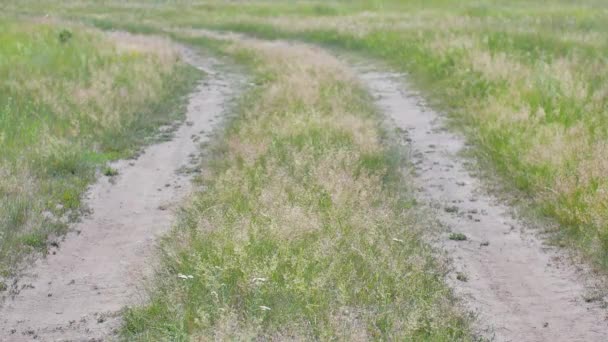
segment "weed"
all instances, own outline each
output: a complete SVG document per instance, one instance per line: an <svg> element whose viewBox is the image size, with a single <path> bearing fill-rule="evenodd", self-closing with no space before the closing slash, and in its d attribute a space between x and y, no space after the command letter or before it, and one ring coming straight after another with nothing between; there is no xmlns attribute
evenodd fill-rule
<svg viewBox="0 0 608 342"><path fill-rule="evenodd" d="M67 43L72 37L72 33L68 30L64 29L59 34L59 41L62 43Z"/></svg>
<svg viewBox="0 0 608 342"><path fill-rule="evenodd" d="M467 240L467 236L465 234L461 233L451 233L449 234L449 238L450 240L459 241L463 241Z"/></svg>
<svg viewBox="0 0 608 342"><path fill-rule="evenodd" d="M112 177L118 175L118 170L109 166L105 166L102 171L103 175L110 177Z"/></svg>

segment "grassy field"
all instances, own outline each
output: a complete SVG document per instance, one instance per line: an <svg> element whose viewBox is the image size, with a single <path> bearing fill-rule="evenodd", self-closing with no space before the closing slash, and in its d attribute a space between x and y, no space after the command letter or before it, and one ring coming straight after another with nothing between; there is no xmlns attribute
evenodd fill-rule
<svg viewBox="0 0 608 342"><path fill-rule="evenodd" d="M193 20L187 24L248 32L269 38L276 37L303 39L355 50L384 59L399 69L410 72L439 108L451 115L477 147L477 155L490 167L516 187L529 195L542 213L557 220L561 225L557 237L562 243L575 245L605 267L608 266L608 167L607 72L601 65L608 49L604 37L608 29L606 7L597 11L597 3L583 1L576 4L555 1L539 4L528 2L504 2L493 4L474 1L456 6L445 1L430 5L413 2L401 5L394 3L376 10L351 13L351 7L336 3L328 8L336 8L331 17L285 15L271 18L254 12L236 17L237 8L228 6L219 7L231 15L209 17L202 25Z"/></svg>
<svg viewBox="0 0 608 342"><path fill-rule="evenodd" d="M432 104L450 117L453 125L467 136L481 165L517 194L524 195L534 211L557 222L554 237L559 244L576 248L606 270L608 263L608 71L603 66L608 49L608 5L595 0L568 1L257 1L102 2L78 1L59 4L37 0L8 8L15 13L39 15L46 12L106 29L117 28L144 33L175 29L174 38L198 46L210 48L252 68L256 86L241 99L236 118L212 147L213 157L202 180L207 190L195 195L172 234L164 240L162 262L149 306L128 310L123 332L126 339L249 339L255 337L274 339L337 339L457 340L470 338L467 321L455 311L450 295L442 280L442 267L418 236L428 222L419 218L399 170L400 162L366 94L336 59L314 48L248 40L225 43L185 35L183 30L200 28L236 31L261 38L305 41L354 52L383 61L396 70L406 71ZM91 134L91 139L76 144L78 161L106 161L110 152L85 154L92 141L104 142L103 135ZM12 220L26 227L19 205L38 203L25 196L23 202L13 201ZM38 180L21 171L17 149L6 174ZM65 188L80 193L82 184L58 178ZM68 200L48 207L45 199L35 208L70 208ZM71 135L61 130L61 120L51 120L63 138ZM22 244L37 245L27 234L20 234ZM26 160L46 160L44 153ZM36 194L46 188L34 183ZM31 184L15 178L12 184ZM48 199L63 192L49 192Z"/></svg>
<svg viewBox="0 0 608 342"><path fill-rule="evenodd" d="M82 18L101 26L130 23L144 27L208 28L243 32L260 37L302 40L354 51L386 61L396 69L406 71L437 108L447 113L475 146L475 153L486 169L499 175L507 186L528 197L534 211L557 221L554 237L559 244L573 246L604 268L608 267L608 122L605 109L608 103L607 72L602 66L608 48L604 38L608 28L608 8L604 3L591 0L574 2L553 0L540 2L520 1L394 1L315 2L311 1L280 2L272 1L236 2L210 1L188 1L170 4L133 2L129 3L106 2L103 11L95 11L96 6L81 2L59 12L73 18Z"/></svg>
<svg viewBox="0 0 608 342"><path fill-rule="evenodd" d="M123 35L108 35L83 26L42 19L26 19L18 20L0 16L0 276L10 276L21 259L32 252L45 251L49 244L54 244L67 229L67 224L77 218L82 210L81 197L86 188L108 161L133 155L153 134L156 128L180 118L178 107L180 97L190 86L196 74L179 61L176 51L167 40ZM106 167L102 173L109 174L110 170Z"/></svg>
<svg viewBox="0 0 608 342"><path fill-rule="evenodd" d="M163 260L149 306L128 311L123 332L126 340L185 340L314 339L363 340L378 339L415 340L466 340L469 336L467 321L454 308L449 291L443 283L442 265L435 262L431 249L420 240L428 224L413 208L413 200L401 176L400 159L379 124L379 119L368 96L338 60L315 48L247 40L213 45L252 69L256 86L243 96L236 111L237 117L211 149L213 156L202 179L205 191L197 193L185 209L180 222L163 244ZM186 36L179 38L194 45L209 46L209 39Z"/></svg>

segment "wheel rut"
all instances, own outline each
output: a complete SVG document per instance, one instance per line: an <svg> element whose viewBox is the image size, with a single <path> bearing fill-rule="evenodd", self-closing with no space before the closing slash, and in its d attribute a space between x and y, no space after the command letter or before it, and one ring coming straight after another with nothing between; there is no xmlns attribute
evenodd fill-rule
<svg viewBox="0 0 608 342"><path fill-rule="evenodd" d="M586 292L584 274L563 259L563 252L546 245L522 222L515 218L514 209L500 202L496 197L484 190L481 180L470 172L469 161L460 153L466 148L464 138L447 130L441 116L426 107L420 96L408 90L402 75L378 71L368 65L358 65L356 69L361 79L376 99L378 105L385 113L392 126L406 133L410 154L410 160L414 166L414 181L419 199L428 205L439 221L455 233L462 233L468 238L464 241L450 240L446 232L435 242L453 261L454 272L450 274L448 280L458 296L477 317L476 327L481 336L497 341L608 341L608 326L606 311L596 303L588 303L583 299Z"/></svg>
<svg viewBox="0 0 608 342"><path fill-rule="evenodd" d="M422 97L409 89L404 75L383 71L368 63L350 63L354 72L374 97L379 108L383 111L389 126L398 128L406 134L407 144L415 171L414 184L417 188L417 196L434 214L438 221L455 233L463 233L468 239L463 241L452 241L445 233L432 242L451 258L455 269L447 279L457 296L462 299L467 309L477 316L473 327L482 338L499 341L608 341L608 318L606 310L600 307L600 303L586 302L584 298L588 291L586 273L578 270L559 249L545 245L524 222L517 219L513 209L487 191L480 178L470 172L468 166L471 161L460 154L466 147L465 138L446 129L443 118L424 104ZM207 36L215 39L242 40L256 39L239 33L202 30L189 30L190 34ZM285 41L287 47L291 42Z"/></svg>
<svg viewBox="0 0 608 342"><path fill-rule="evenodd" d="M608 341L607 313L598 303L585 302L585 274L563 259L563 252L545 245L527 226L513 215L513 209L485 190L481 180L469 171L468 160L459 153L466 147L464 138L447 130L441 116L426 107L420 96L409 90L402 75L380 71L374 66L357 64L353 68L385 114L390 124L405 132L415 173L413 177L419 199L426 204L440 222L453 232L465 234L467 240L449 240L447 232L433 242L452 258L455 271L448 276L448 281L466 307L477 315L475 326L481 336L498 341ZM21 292L6 300L0 311L0 335L9 340L86 340L108 338L120 322L119 312L124 306L138 303L139 285L150 269L149 262L156 237L168 230L174 216L170 208L186 196L191 185L189 176L176 174L176 169L188 162L206 136L200 134L212 130L211 120L221 115L223 106L234 93L237 76L215 72L221 63L212 59L204 60L185 49L184 56L188 62L208 72L207 78L190 97L186 123L179 128L173 140L152 146L136 161L122 161L116 164L120 175L111 183L103 178L90 189L88 203L94 212L74 229L81 234L70 234L55 255L38 261L28 276L20 280ZM197 32L203 34L226 38L222 33Z"/></svg>
<svg viewBox="0 0 608 342"><path fill-rule="evenodd" d="M241 77L230 72L216 59L199 56L189 49L183 48L182 55L185 61L207 73L189 97L185 122L176 130L171 140L148 146L137 159L115 162L113 167L118 170L118 176L112 178L102 177L89 190L85 204L93 211L80 222L53 253L38 261L15 283L0 309L0 341L82 341L111 339L120 322L120 311L126 306L140 303L141 286L145 277L151 274L154 247L158 236L169 230L175 217L174 210L192 189L192 173L182 171L196 168L200 144L208 139L214 127L220 122L224 107L234 94Z"/></svg>

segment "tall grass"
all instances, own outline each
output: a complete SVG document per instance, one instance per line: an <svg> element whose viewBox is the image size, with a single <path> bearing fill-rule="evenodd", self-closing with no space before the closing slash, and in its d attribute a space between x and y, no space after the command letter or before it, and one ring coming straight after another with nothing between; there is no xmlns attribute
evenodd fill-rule
<svg viewBox="0 0 608 342"><path fill-rule="evenodd" d="M363 340L378 339L401 340L466 340L469 336L466 320L454 310L441 270L428 246L421 242L421 234L429 228L412 207L414 202L401 177L399 155L392 150L369 98L339 61L319 50L294 45L242 41L222 47L223 51L250 65L257 85L242 98L236 112L237 116L213 147L213 158L205 168L204 190L195 195L182 214L180 222L162 244L162 262L148 306L128 310L123 331L125 340L307 340L314 339ZM194 44L202 42L196 38L183 38Z"/></svg>
<svg viewBox="0 0 608 342"><path fill-rule="evenodd" d="M220 141L211 174L205 179L210 191L196 195L175 232L167 240L159 286L149 306L128 312L127 337L150 339L158 336L178 339L193 335L201 339L258 336L274 338L366 338L455 339L467 335L460 320L441 304L448 297L436 274L421 271L435 268L415 233L416 225L402 195L387 186L398 173L387 153L364 95L334 66L316 65L314 59L329 60L300 50L304 59L254 45L245 55L253 59L261 85L243 100L238 119ZM13 6L14 11L39 13L42 8L72 18L82 18L97 25L130 27L150 31L160 28L208 28L239 31L266 38L298 39L343 48L385 60L397 69L408 72L438 108L445 111L474 144L478 158L512 187L528 195L537 211L559 222L558 242L573 245L604 267L608 267L608 141L606 67L608 16L605 3L597 1L394 1L251 1L234 3L222 1L184 1L171 4L109 1L102 4L84 1L52 6L47 2L34 1L25 7Z"/></svg>
<svg viewBox="0 0 608 342"><path fill-rule="evenodd" d="M603 37L607 29L605 12L598 12L584 3L573 5L554 2L543 8L520 3L499 6L471 4L454 12L452 6L430 7L421 6L412 12L363 14L322 20L283 18L254 18L220 21L206 26L254 33L269 38L279 37L302 39L352 49L385 59L396 67L409 72L435 101L436 105L447 112L477 146L476 152L482 161L518 189L528 194L539 212L557 220L561 225L555 236L561 244L571 244L605 268L608 264L608 146L607 95L605 85L608 75L601 65L608 48Z"/></svg>
<svg viewBox="0 0 608 342"><path fill-rule="evenodd" d="M352 50L387 61L396 68L408 72L438 108L444 110L475 144L477 156L488 168L501 176L511 188L527 194L536 212L556 220L559 226L554 235L558 243L574 246L604 268L608 267L608 122L606 112L608 101L606 83L608 75L603 65L608 48L604 37L608 31L606 4L591 0L572 2L553 0L544 2L514 1L452 1L290 2L287 8L284 3L257 1L234 4L217 1L193 1L173 6L157 5L136 18L130 13L114 8L122 20L166 27L205 28L240 31L266 38L300 39ZM69 10L73 16L109 20L113 19L90 7Z"/></svg>
<svg viewBox="0 0 608 342"><path fill-rule="evenodd" d="M257 33L267 37L299 38L357 50L386 60L398 68L409 72L444 111L448 113L476 145L476 152L482 161L518 189L528 194L541 213L557 220L561 225L555 236L561 244L573 245L604 267L608 267L608 132L606 84L608 73L601 66L608 49L604 36L608 30L606 10L597 10L598 4L593 1L572 3L553 1L540 6L532 2L460 3L411 4L389 11L365 12L357 15L336 17L326 20L302 18L301 23L289 17L222 20L210 24L215 27Z"/></svg>
<svg viewBox="0 0 608 342"><path fill-rule="evenodd" d="M196 74L179 62L178 55L168 41L157 39L123 35L107 35L91 29L49 20L16 20L0 18L0 276L11 274L22 257L34 251L45 251L48 242L66 231L68 222L76 218L82 208L81 197L88 184L94 179L96 169L110 160L131 155L151 136L157 126L179 119L179 95L186 91Z"/></svg>

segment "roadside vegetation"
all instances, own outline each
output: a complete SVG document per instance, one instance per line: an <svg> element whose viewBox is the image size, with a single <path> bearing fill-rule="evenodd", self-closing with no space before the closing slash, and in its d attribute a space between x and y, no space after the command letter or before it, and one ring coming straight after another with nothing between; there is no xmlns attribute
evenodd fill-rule
<svg viewBox="0 0 608 342"><path fill-rule="evenodd" d="M454 308L449 290L443 282L443 266L436 261L430 248L420 239L430 226L413 207L413 198L401 176L399 154L394 151L368 96L349 72L333 57L317 49L296 45L250 41L210 44L207 38L181 37L192 44L212 45L251 67L256 85L243 96L235 112L236 118L227 125L223 134L210 148L211 157L201 178L204 190L195 194L182 213L180 222L162 244L162 260L148 306L128 310L123 331L126 340L193 340L308 339L368 340L373 339L406 340L466 340L469 336L467 320Z"/></svg>
<svg viewBox="0 0 608 342"><path fill-rule="evenodd" d="M187 91L197 74L181 63L175 50L167 40L128 35L107 34L82 26L44 19L11 19L0 16L0 278L12 275L17 264L26 256L38 251L44 252L49 244L57 244L61 234L66 232L70 221L77 219L82 210L81 199L86 187L93 181L98 170L106 174L112 169L104 166L108 161L131 156L154 135L156 128L179 119L180 95Z"/></svg>
<svg viewBox="0 0 608 342"><path fill-rule="evenodd" d="M28 1L29 6L12 6L10 10L27 15L46 12L106 29L114 27L144 33L172 30L174 38L206 48L211 46L251 67L256 86L244 96L236 110L237 117L211 147L212 157L201 178L206 190L195 194L182 213L180 222L162 244L162 260L148 306L127 310L123 333L126 339L154 340L173 339L337 339L457 340L470 338L467 321L455 311L448 289L443 284L442 266L420 238L428 223L412 210L413 199L402 178L399 157L391 148L392 138L383 129L368 96L335 58L311 47L248 40L224 43L185 34L200 29L234 31L266 39L289 39L316 43L373 57L409 74L419 89L467 136L483 168L498 175L507 188L525 196L535 212L558 222L552 235L559 244L574 247L604 269L608 269L608 72L604 66L608 48L608 8L600 1L390 1L209 1L155 2L108 1L102 3L83 1L59 5L44 1ZM31 219L48 220L44 215L24 216L22 206L38 214L50 209L53 217L62 217L71 207L71 191L79 195L96 167L137 145L129 142L115 149L117 126L103 126L105 114L77 129L79 140L72 137L69 121L53 115L52 125L29 135L38 145L17 140L2 167L9 185L0 194L25 194L0 207L15 227L36 226ZM59 168L57 184L40 186L38 173L54 165ZM36 235L21 233L9 238L23 246L37 246ZM162 75L175 75L176 61L163 70L152 57L144 60ZM45 154L24 146L61 146L56 154ZM85 165L83 177L74 178L70 165ZM127 80L129 85L156 84L144 78ZM2 133L2 146L11 146L10 133ZM58 45L57 31L52 31L48 38ZM172 94L161 81L160 94ZM452 234L452 240L467 240L465 235ZM68 155L56 165L53 157ZM55 140L78 142L56 145ZM9 231L37 232L22 228ZM31 166L23 160L40 161Z"/></svg>
<svg viewBox="0 0 608 342"><path fill-rule="evenodd" d="M529 195L540 213L556 219L560 225L555 236L560 244L574 245L606 269L608 265L608 108L608 70L602 67L608 46L604 38L608 28L607 8L595 1L567 2L459 2L459 6L440 1L432 4L387 2L386 6L351 14L343 3L327 5L340 15L320 16L270 15L265 17L256 13L207 17L204 26L251 33L268 38L285 38L302 39L359 51L385 60L397 68L409 72L440 109L448 113L476 146L476 152L484 166L494 170L516 188ZM237 13L229 6L216 6L221 11ZM240 8L238 13L248 13Z"/></svg>
<svg viewBox="0 0 608 342"><path fill-rule="evenodd" d="M439 1L407 1L295 2L255 1L251 2L189 1L177 4L106 3L103 10L96 11L94 6L81 4L59 12L74 18L84 18L95 23L136 23L150 27L201 28L237 31L260 37L303 40L354 51L386 61L395 68L407 72L437 108L448 114L474 145L474 151L484 168L499 175L511 189L528 196L534 211L559 223L552 236L558 244L573 246L605 269L608 265L608 169L607 70L603 66L608 47L604 37L608 31L608 11L605 3L592 0L572 2L556 0L539 2L521 1Z"/></svg>

